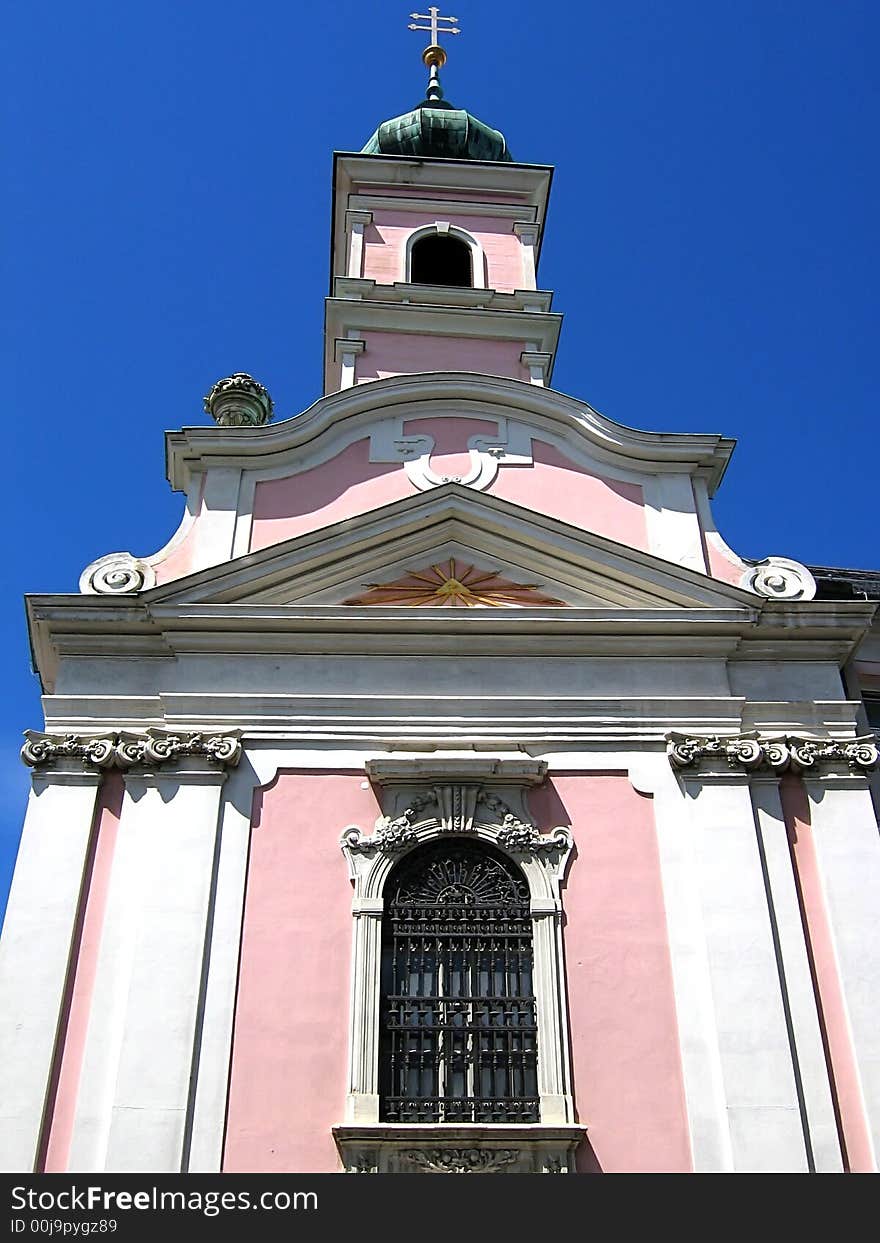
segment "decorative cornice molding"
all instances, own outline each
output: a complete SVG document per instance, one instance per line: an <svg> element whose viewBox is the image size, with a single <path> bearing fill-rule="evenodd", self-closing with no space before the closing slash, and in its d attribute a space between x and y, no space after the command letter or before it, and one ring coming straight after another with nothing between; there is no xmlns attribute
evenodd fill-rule
<svg viewBox="0 0 880 1243"><path fill-rule="evenodd" d="M602 461L631 470L652 473L681 470L707 478L710 495L718 484L734 447L734 441L715 435L663 434L622 427L584 403L556 391L509 378L455 372L388 377L325 396L300 415L266 427L251 428L232 439L215 427L187 428L165 434L170 481L175 489L186 488L192 472L203 471L208 458L214 464L239 464L248 469L260 469L268 463L277 466L287 459L295 463L301 447L352 417L366 418L397 405L405 418L422 418L429 402L439 401L454 407L463 416L481 402L507 408L502 413L566 436ZM535 313L521 312L520 340L534 340ZM331 303L354 314L354 303L339 298ZM333 328L333 337L344 335Z"/></svg>
<svg viewBox="0 0 880 1243"><path fill-rule="evenodd" d="M767 769L780 773L790 769L797 772L813 770L824 764L846 765L853 771L868 771L878 766L878 743L873 734L847 740L825 739L799 735L761 735L754 733L735 735L693 735L674 732L667 735L667 753L674 768L682 769L697 766L701 761L724 760L731 769L739 768L747 770Z"/></svg>
<svg viewBox="0 0 880 1243"><path fill-rule="evenodd" d="M154 767L179 758L202 757L226 767L236 767L241 757L241 730L235 730L219 733L200 731L176 731L151 728L145 731L122 730L98 735L52 734L29 730L24 732L26 740L21 750L21 758L28 767L37 768L67 759L81 759L85 765L100 769L124 769Z"/></svg>

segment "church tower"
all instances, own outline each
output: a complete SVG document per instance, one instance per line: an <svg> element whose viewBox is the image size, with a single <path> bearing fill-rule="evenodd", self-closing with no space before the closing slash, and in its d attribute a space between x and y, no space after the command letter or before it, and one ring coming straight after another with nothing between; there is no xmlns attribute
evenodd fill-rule
<svg viewBox="0 0 880 1243"><path fill-rule="evenodd" d="M515 160L502 133L444 100L439 78L447 20L430 9L425 100L378 127L361 152L335 155L323 394L305 411L276 421L268 388L243 371L219 379L204 399L209 421L166 433L168 480L186 499L180 530L154 555L111 552L85 568L77 593L28 596L28 627L44 694L45 728L27 731L22 755L34 779L0 950L0 1168L6 1171L544 1173L872 1170L880 1147L877 741L866 725L863 689L880 683L875 601L831 598L807 567L787 557L741 558L717 532L710 507L735 445L726 436L631 430L551 386L561 321L537 275L552 169Z"/></svg>

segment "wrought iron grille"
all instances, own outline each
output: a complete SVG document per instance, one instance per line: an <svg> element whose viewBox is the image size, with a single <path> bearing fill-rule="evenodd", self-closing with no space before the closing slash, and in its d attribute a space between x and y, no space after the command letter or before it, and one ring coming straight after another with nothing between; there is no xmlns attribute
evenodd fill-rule
<svg viewBox="0 0 880 1243"><path fill-rule="evenodd" d="M443 840L420 848L407 857L389 879L383 938L382 985L382 1035L380 1077L383 1120L396 1122L538 1122L536 1014L532 980L533 949L528 887L518 868L498 852L480 843Z"/></svg>

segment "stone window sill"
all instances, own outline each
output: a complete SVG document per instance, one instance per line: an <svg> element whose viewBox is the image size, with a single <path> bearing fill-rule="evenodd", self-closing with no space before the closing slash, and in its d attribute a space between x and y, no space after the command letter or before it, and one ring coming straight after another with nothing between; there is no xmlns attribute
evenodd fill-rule
<svg viewBox="0 0 880 1243"><path fill-rule="evenodd" d="M575 1151L586 1135L586 1127L573 1125L527 1124L408 1124L377 1123L333 1127L333 1133L346 1173L575 1173Z"/></svg>

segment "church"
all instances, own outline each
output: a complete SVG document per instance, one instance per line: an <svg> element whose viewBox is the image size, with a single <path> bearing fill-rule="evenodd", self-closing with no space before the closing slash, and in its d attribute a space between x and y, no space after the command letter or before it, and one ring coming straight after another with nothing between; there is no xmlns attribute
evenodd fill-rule
<svg viewBox="0 0 880 1243"><path fill-rule="evenodd" d="M0 950L0 1169L9 1172L519 1173L876 1171L880 1148L880 775L880 573L804 566L785 552L753 562L726 545L711 512L735 443L722 435L644 432L621 425L551 385L562 320L538 275L552 168L516 160L501 132L443 98L442 17L430 10L424 101L378 127L361 151L333 157L331 295L326 299L322 397L300 414L276 421L268 388L243 371L218 380L206 395L204 424L166 433L168 482L186 498L180 529L152 556L112 551L84 569L77 593L28 596L29 635L43 690L44 728L27 730L22 756L33 782Z"/></svg>

